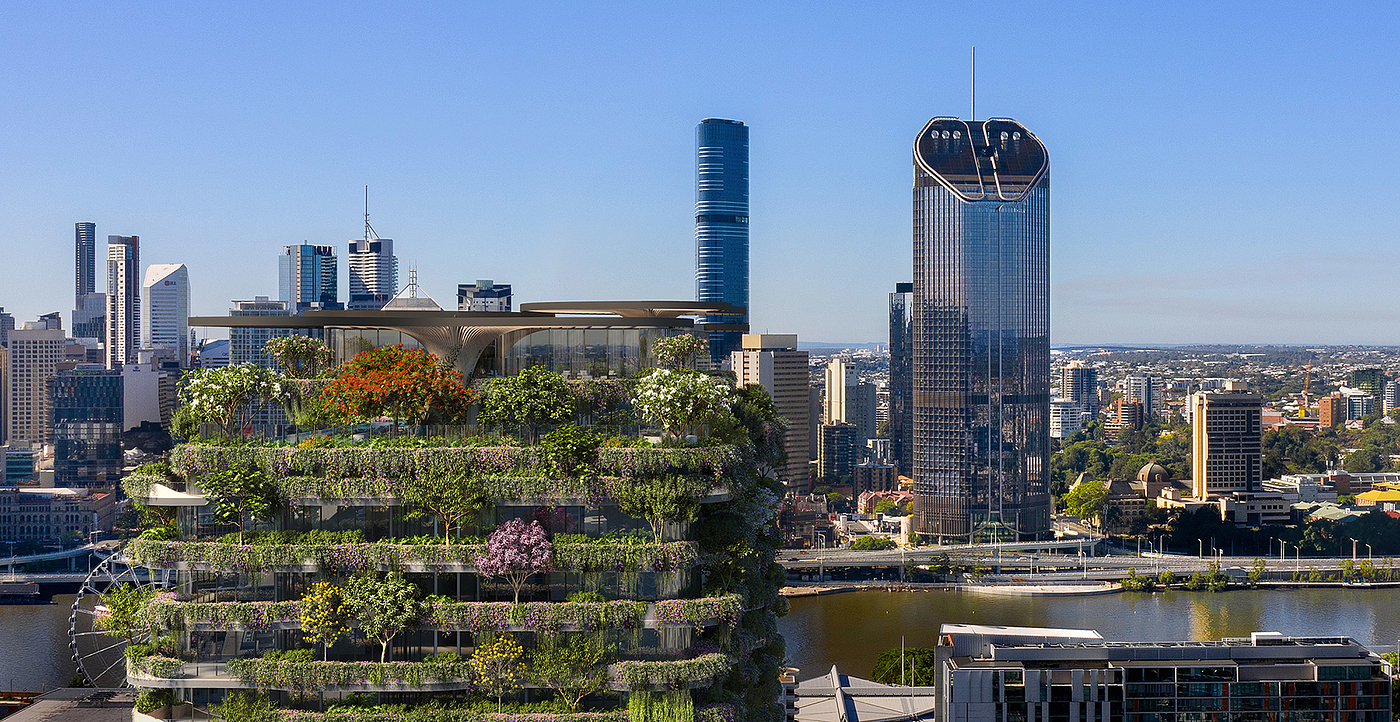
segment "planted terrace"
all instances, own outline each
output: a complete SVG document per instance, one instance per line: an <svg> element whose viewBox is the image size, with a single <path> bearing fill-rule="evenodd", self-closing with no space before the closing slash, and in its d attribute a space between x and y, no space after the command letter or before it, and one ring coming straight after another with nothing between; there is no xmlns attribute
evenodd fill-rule
<svg viewBox="0 0 1400 722"><path fill-rule="evenodd" d="M123 481L124 491L147 508L152 527L124 547L125 556L148 568L177 571L177 587L124 607L108 624L143 631L150 642L128 646L128 679L149 691L148 705L168 699L217 701L220 688L258 690L254 697L227 696L219 709L265 705L293 708L351 693L395 694L410 714L427 714L421 704L449 702L422 719L462 719L513 699L524 721L533 708L559 721L775 719L780 640L773 621L785 606L775 590L780 568L773 564L778 486L765 473L781 460L781 423L761 388L736 389L677 364L594 396L538 368L473 389L440 383L421 405L345 401L374 392L353 375L373 368L381 384L411 373L433 374L413 352L378 350L324 384L297 384L299 409L317 405L306 389L321 388L322 401L361 418L388 416L420 423L439 411L476 415L478 436L359 439L328 434L289 443L227 437L179 445L164 465L149 465ZM283 710L285 719L370 720L382 712L359 700L330 714ZM657 430L651 440L587 422L625 418ZM238 428L239 419L210 416L199 427ZM186 408L210 408L207 387Z"/></svg>

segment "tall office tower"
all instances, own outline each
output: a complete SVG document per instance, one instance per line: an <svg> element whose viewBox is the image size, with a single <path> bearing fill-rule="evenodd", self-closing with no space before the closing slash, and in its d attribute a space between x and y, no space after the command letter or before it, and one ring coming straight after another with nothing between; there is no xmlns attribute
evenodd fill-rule
<svg viewBox="0 0 1400 722"><path fill-rule="evenodd" d="M187 267L182 264L152 264L147 268L142 288L142 305L146 309L147 321L142 338L143 348L165 348L173 352L181 367L188 367L190 358L189 335L189 285Z"/></svg>
<svg viewBox="0 0 1400 722"><path fill-rule="evenodd" d="M809 485L809 447L811 443L811 425L809 399L808 353L797 349L797 336L793 334L744 334L742 340L743 349L732 353L730 358L737 385L760 384L770 393L777 411L787 422L785 437L786 465L779 473L779 480L790 493L805 493Z"/></svg>
<svg viewBox="0 0 1400 722"><path fill-rule="evenodd" d="M1359 389L1366 394L1376 398L1381 398L1384 393L1386 382L1386 377L1384 369L1371 367L1355 369L1348 373L1348 385Z"/></svg>
<svg viewBox="0 0 1400 722"><path fill-rule="evenodd" d="M1051 529L1049 409L1049 165L1046 147L1022 125L1010 120L967 121L944 117L932 119L920 132L913 149L914 459L915 531L946 540L1036 539L1048 536Z"/></svg>
<svg viewBox="0 0 1400 722"><path fill-rule="evenodd" d="M136 362L141 330L139 256L139 236L108 235L108 277L106 299L106 355L108 368L119 368L128 363Z"/></svg>
<svg viewBox="0 0 1400 722"><path fill-rule="evenodd" d="M98 365L81 365L74 369L58 371L50 381L53 418L55 485L61 487L92 487L115 486L120 479L123 463L121 439L124 425L123 371L108 370Z"/></svg>
<svg viewBox="0 0 1400 722"><path fill-rule="evenodd" d="M0 347L8 347L9 334L15 329L15 322L12 314L5 312L3 307L0 307Z"/></svg>
<svg viewBox="0 0 1400 722"><path fill-rule="evenodd" d="M896 466L899 474L912 474L913 432L913 375L912 371L913 351L913 283L897 283L895 291L889 295L890 313L889 344L890 356L889 411L888 436L891 442L891 460Z"/></svg>
<svg viewBox="0 0 1400 722"><path fill-rule="evenodd" d="M1100 407L1097 368L1081 361L1074 361L1062 370L1061 383L1061 394L1063 398L1078 404L1087 421L1097 420Z"/></svg>
<svg viewBox="0 0 1400 722"><path fill-rule="evenodd" d="M43 445L52 442L52 401L48 387L64 357L65 333L60 329L46 329L34 322L26 322L23 328L10 332L9 402L7 430L9 435L6 442L13 444Z"/></svg>
<svg viewBox="0 0 1400 722"><path fill-rule="evenodd" d="M1192 433L1193 495L1198 499L1237 492L1258 491L1262 480L1262 430L1261 423L1262 395L1249 391L1246 382L1232 380L1225 383L1224 389L1198 392L1192 396Z"/></svg>
<svg viewBox="0 0 1400 722"><path fill-rule="evenodd" d="M349 297L346 308L350 310L380 310L397 294L398 262L394 255L392 239L367 238L349 241Z"/></svg>
<svg viewBox="0 0 1400 722"><path fill-rule="evenodd" d="M1164 401L1164 383L1162 378L1150 376L1126 376L1123 382L1123 400L1142 403L1144 420L1148 418L1161 421L1161 412Z"/></svg>
<svg viewBox="0 0 1400 722"><path fill-rule="evenodd" d="M50 330L62 330L62 321L60 311L49 312L38 317L37 323L39 328Z"/></svg>
<svg viewBox="0 0 1400 722"><path fill-rule="evenodd" d="M701 302L724 302L744 307L745 313L738 315L707 316L703 322L723 327L732 324L747 326L749 316L749 176L748 127L740 121L708 118L701 121L696 128L697 161L696 176L696 276L697 300ZM715 367L741 347L742 329L713 331L710 335L711 362Z"/></svg>
<svg viewBox="0 0 1400 722"><path fill-rule="evenodd" d="M285 246L279 261L279 299L291 303L294 310L305 310L315 308L325 310L338 310L342 308L338 301L338 265L332 246L301 245Z"/></svg>
<svg viewBox="0 0 1400 722"><path fill-rule="evenodd" d="M458 284L458 301L457 310L462 311L493 312L511 312L512 288L510 284L498 284L490 279L480 279L474 284Z"/></svg>
<svg viewBox="0 0 1400 722"><path fill-rule="evenodd" d="M859 431L854 425L843 423L821 425L819 429L819 439L820 449L818 459L818 475L826 484L840 484L843 478L852 474L859 446Z"/></svg>

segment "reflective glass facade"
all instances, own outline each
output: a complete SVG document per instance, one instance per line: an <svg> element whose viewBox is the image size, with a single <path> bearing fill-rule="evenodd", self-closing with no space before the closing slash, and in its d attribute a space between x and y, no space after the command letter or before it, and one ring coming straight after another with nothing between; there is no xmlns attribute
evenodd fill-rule
<svg viewBox="0 0 1400 722"><path fill-rule="evenodd" d="M913 458L918 532L946 540L1033 539L1050 534L1049 459L1049 160L1043 144L1021 125L1010 120L966 121L937 117L924 128L914 146L913 231Z"/></svg>
<svg viewBox="0 0 1400 722"><path fill-rule="evenodd" d="M913 410L912 406L913 384L913 302L912 283L897 283L895 292L889 295L889 342L890 364L889 399L889 418L887 434L891 441L891 460L897 465L899 474L908 475L912 473Z"/></svg>
<svg viewBox="0 0 1400 722"><path fill-rule="evenodd" d="M697 300L703 302L724 302L748 308L749 299L749 179L748 127L738 120L703 119L696 128L697 158L696 181L696 272ZM725 331L710 333L711 361L716 366L733 352L741 349L742 331ZM748 324L748 311L742 315L705 317L705 324Z"/></svg>
<svg viewBox="0 0 1400 722"><path fill-rule="evenodd" d="M97 370L80 368L60 372L50 380L53 408L55 485L62 487L91 487L114 486L120 479L123 462L121 439L124 415L124 390L121 370Z"/></svg>

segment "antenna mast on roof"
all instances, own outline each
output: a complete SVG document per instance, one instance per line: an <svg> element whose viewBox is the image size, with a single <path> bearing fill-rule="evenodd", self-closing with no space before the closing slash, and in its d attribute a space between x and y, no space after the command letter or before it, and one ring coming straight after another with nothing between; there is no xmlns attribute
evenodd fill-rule
<svg viewBox="0 0 1400 722"><path fill-rule="evenodd" d="M374 240L378 238L369 221L368 200L368 186L364 186L364 218L365 226L364 237L365 241Z"/></svg>
<svg viewBox="0 0 1400 722"><path fill-rule="evenodd" d="M975 46L973 46L971 60L971 115L969 120L975 120L976 79Z"/></svg>

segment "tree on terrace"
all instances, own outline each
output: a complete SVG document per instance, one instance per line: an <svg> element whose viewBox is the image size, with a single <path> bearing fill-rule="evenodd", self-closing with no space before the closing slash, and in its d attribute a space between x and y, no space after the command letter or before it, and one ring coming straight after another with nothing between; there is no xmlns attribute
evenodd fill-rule
<svg viewBox="0 0 1400 722"><path fill-rule="evenodd" d="M499 526L488 538L485 555L475 561L478 573L488 576L504 576L510 584L514 592L514 602L518 604L520 591L531 575L550 571L553 561L553 547L544 529L536 520L527 525L519 519L510 519Z"/></svg>
<svg viewBox="0 0 1400 722"><path fill-rule="evenodd" d="M328 648L351 631L345 622L347 616L342 597L344 591L330 583L322 581L314 584L301 602L300 618L304 640L323 646L323 661L328 658Z"/></svg>
<svg viewBox="0 0 1400 722"><path fill-rule="evenodd" d="M278 496L275 488L260 469L245 463L237 463L218 471L208 473L200 478L200 484L214 508L214 518L222 523L235 523L239 524L241 544L248 517L264 521L270 520L278 504Z"/></svg>
<svg viewBox="0 0 1400 722"><path fill-rule="evenodd" d="M405 349L402 344L363 351L344 367L340 375L325 388L325 396L345 417L367 419L385 416L392 418L397 426L401 420L417 426L434 417L446 423L464 421L473 393L464 386L459 372L441 367L433 355L421 349Z"/></svg>
<svg viewBox="0 0 1400 722"><path fill-rule="evenodd" d="M560 424L574 418L577 410L577 395L560 374L552 372L541 366L533 366L522 370L519 374L494 381L482 401L479 419L484 423L526 427L532 440L536 437L540 426Z"/></svg>
<svg viewBox="0 0 1400 722"><path fill-rule="evenodd" d="M423 610L418 587L398 573L391 573L382 577L371 574L356 575L348 581L341 595L349 612L359 623L359 628L366 636L375 638L381 642L381 662L386 661L387 653L393 638L400 632L414 623L422 616Z"/></svg>
<svg viewBox="0 0 1400 722"><path fill-rule="evenodd" d="M454 528L460 527L464 520L483 508L489 500L471 480L463 477L440 474L427 474L407 486L403 493L403 501L410 509L406 515L410 518L432 516L443 521L444 539L450 541Z"/></svg>
<svg viewBox="0 0 1400 722"><path fill-rule="evenodd" d="M540 684L554 690L569 705L571 710L577 711L583 699L588 695L605 689L608 681L607 667L615 659L611 646L588 635L578 635L572 637L567 644L550 644L539 647L532 653L532 665L535 680Z"/></svg>

